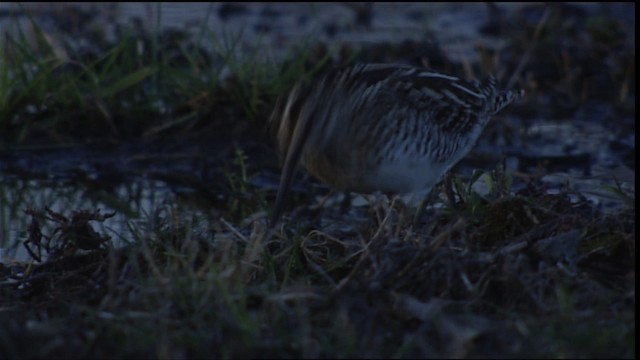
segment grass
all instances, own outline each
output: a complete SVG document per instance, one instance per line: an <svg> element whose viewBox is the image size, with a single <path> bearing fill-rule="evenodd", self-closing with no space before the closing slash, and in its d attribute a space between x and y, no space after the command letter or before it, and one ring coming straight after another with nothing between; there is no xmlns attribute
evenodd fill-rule
<svg viewBox="0 0 640 360"><path fill-rule="evenodd" d="M290 52L282 63L272 63L254 53L238 55L241 35L230 34L222 44L213 43L209 52L199 41L214 37L203 27L198 41L177 40L181 34L142 33L132 27L114 44L95 39L98 51L78 48L75 43L56 45L35 25L32 35L22 32L4 42L0 58L0 131L3 150L102 143L115 144L131 141L173 143L194 141L207 158L185 155L179 161L201 163L205 170L182 176L170 172L148 177L195 189L191 197L169 196L143 211L143 189L132 187L125 191L99 186L102 179L80 174L71 187L98 187L90 206L67 203L51 211L35 207L25 214L25 205L44 204L77 194L62 187L42 201L32 201L27 194L0 188L8 223L22 222L21 230L46 261L3 262L0 266L0 352L3 358L238 357L633 357L635 353L635 197L617 186L608 188L627 204L612 215L601 214L579 195L565 188L551 194L540 179L544 173L525 176L508 171L503 163L488 171L475 171L469 176L453 176L442 197L436 189L423 216L415 223L398 202L372 201L369 206L355 206L345 215L330 206L318 211L308 209L318 189L303 180L287 206L292 209L277 228L270 231L264 226L275 192L257 183L264 168L276 167L260 145L260 136L272 104L300 78L313 76L326 67L354 60L375 61L347 48L347 59L309 42ZM529 121L545 114L542 104L553 103L559 94L572 101L561 109L599 100L625 112L636 88L626 77L631 73L628 51L603 46L618 30L617 24L596 19L587 23L590 51L569 53L559 62L556 49L576 42L557 13L547 22L521 23L524 30L512 32L514 46L492 56L491 67L513 69L518 55L529 52L531 62L521 66L522 77L534 104L514 109ZM602 63L615 59L621 64L605 74L577 77L571 63L583 72L590 63ZM103 203L125 215L124 227L109 231L107 212L94 212ZM152 156L145 153L129 157L137 169ZM465 73L464 66L447 65L456 73ZM609 94L598 90L598 85L616 89ZM540 40L546 47L527 46Z"/></svg>
<svg viewBox="0 0 640 360"><path fill-rule="evenodd" d="M592 218L586 207L577 212L563 194L549 198L533 195L505 195L501 201L485 204L484 212L462 213L463 225L454 217L429 230L403 221L395 213L383 224L374 214L359 219L347 218L337 225L347 233L329 233L306 224L314 219L298 217L299 227L281 227L269 238L261 221L239 226L222 219L210 222L175 204L157 208L144 222L130 225L129 245L117 249L103 242L92 251L50 255L47 263L16 266L25 273L18 288L3 284L3 353L19 356L85 356L228 357L331 357L489 356L498 352L504 356L632 356L634 344L633 310L625 271L631 264L633 213L626 210L615 218ZM526 225L522 218L505 216L502 222L474 221L487 213L502 212L506 203L513 213L521 206L524 215L539 219ZM61 231L44 232L56 242L69 241L82 220L68 220ZM39 349L27 350L20 345L27 342L40 344ZM609 266L607 278L595 266ZM50 219L64 218L64 214L51 214Z"/></svg>
<svg viewBox="0 0 640 360"><path fill-rule="evenodd" d="M307 49L291 53L286 67L280 69L271 61L254 53L239 57L237 49L243 34L227 34L225 42L208 44L213 48L212 54L195 41L182 41L184 34L162 36L159 32L148 34L131 27L116 44L89 38L97 43L92 47L81 49L71 38L58 43L43 33L33 19L29 18L33 30L28 36L22 27L15 25L15 37L8 37L2 48L4 55L0 63L0 129L4 135L3 143L17 146L35 138L42 142L76 141L80 138L103 139L108 136L113 141L136 138L145 134L146 138L176 130L192 129L204 116L221 103L234 105L234 111L239 111L251 121L260 116L264 117L270 104L307 73L311 73L328 60L326 55L311 67L305 65L311 55ZM204 37L216 38L203 29ZM230 73L222 79L224 68Z"/></svg>

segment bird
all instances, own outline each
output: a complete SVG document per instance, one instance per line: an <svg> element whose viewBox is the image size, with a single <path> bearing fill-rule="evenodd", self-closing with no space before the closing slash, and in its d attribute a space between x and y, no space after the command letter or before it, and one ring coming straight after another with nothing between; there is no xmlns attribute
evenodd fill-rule
<svg viewBox="0 0 640 360"><path fill-rule="evenodd" d="M284 202L299 164L303 165L309 173L335 190L348 192L400 194L430 191L443 175L469 152L492 116L524 95L524 90L498 90L493 75L483 82L466 80L419 67L399 64L358 63L332 70L315 81L299 81L286 96L278 100L269 120L269 126L274 129L278 152L284 163L274 206L269 225L274 226L280 218Z"/></svg>

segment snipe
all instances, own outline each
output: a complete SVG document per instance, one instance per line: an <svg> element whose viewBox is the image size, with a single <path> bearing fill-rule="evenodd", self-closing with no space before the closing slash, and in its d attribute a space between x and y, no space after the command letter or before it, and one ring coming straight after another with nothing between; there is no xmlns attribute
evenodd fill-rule
<svg viewBox="0 0 640 360"><path fill-rule="evenodd" d="M468 153L493 115L523 95L523 91L498 91L493 77L483 83L473 82L411 66L379 64L358 64L331 72L312 85L298 83L285 99L279 101L270 121L277 129L277 144L285 161L270 225L274 225L278 220L295 171L300 161L310 173L336 190L369 193L377 191L388 193L428 192L438 181L442 175Z"/></svg>

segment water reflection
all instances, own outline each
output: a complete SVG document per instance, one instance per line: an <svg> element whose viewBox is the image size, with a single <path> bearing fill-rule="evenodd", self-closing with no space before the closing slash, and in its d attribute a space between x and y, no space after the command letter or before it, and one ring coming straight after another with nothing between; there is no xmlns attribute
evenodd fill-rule
<svg viewBox="0 0 640 360"><path fill-rule="evenodd" d="M110 236L115 247L121 245L129 231L129 223L144 218L159 207L173 199L173 195L164 182L145 179L119 184L110 191L104 190L90 190L85 186L77 184L62 184L58 181L25 179L16 179L9 181L3 181L0 191L0 247L3 251L4 261L8 259L23 260L30 259L29 255L21 244L26 238L31 217L23 212L28 209L43 211L46 207L65 216L71 216L74 211L85 210L100 210L102 214L116 212L114 216L102 222L94 221L90 223L94 230L100 234ZM42 222L42 234L49 234L55 229L55 224L48 222Z"/></svg>

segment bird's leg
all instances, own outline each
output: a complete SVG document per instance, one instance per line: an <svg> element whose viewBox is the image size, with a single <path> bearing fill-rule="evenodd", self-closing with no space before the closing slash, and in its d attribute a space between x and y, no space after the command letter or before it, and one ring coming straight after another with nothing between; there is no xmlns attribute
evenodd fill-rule
<svg viewBox="0 0 640 360"><path fill-rule="evenodd" d="M378 224L382 223L388 214L389 210L389 206L387 204L387 196L379 192L375 192L368 196L370 206L369 207L370 211L374 212ZM382 211L379 209L382 208Z"/></svg>
<svg viewBox="0 0 640 360"><path fill-rule="evenodd" d="M308 209L314 212L317 211L322 208L327 201L335 192L333 189L329 189L331 190L317 203L318 204L312 205Z"/></svg>
<svg viewBox="0 0 640 360"><path fill-rule="evenodd" d="M413 217L413 224L414 228L418 228L419 224L420 224L420 220L424 212L424 210L427 204L430 197L431 192L426 193L423 197L422 195L422 199L418 204Z"/></svg>
<svg viewBox="0 0 640 360"><path fill-rule="evenodd" d="M328 201L330 197L336 194L336 190L330 188L330 191L324 196L322 198L318 203L310 206L309 209L310 211L315 213L320 211L327 201ZM343 199L340 202L340 211L343 215L349 211L351 204L351 193L345 190Z"/></svg>
<svg viewBox="0 0 640 360"><path fill-rule="evenodd" d="M352 199L351 192L347 191L345 191L343 200L341 202L340 207L340 211L343 215L344 214L348 212L351 206L351 201Z"/></svg>
<svg viewBox="0 0 640 360"><path fill-rule="evenodd" d="M392 214L393 207L397 198L397 195L383 194L379 192L375 192L372 196L373 196L373 203L371 207L375 213L377 222L378 224L378 228L373 237L373 238L377 238L382 232L384 228L385 229ZM382 211L379 209L382 208Z"/></svg>
<svg viewBox="0 0 640 360"><path fill-rule="evenodd" d="M444 191L447 202L447 204L452 211L456 211L457 209L453 187L453 176L451 171L447 171L444 178L442 186Z"/></svg>
<svg viewBox="0 0 640 360"><path fill-rule="evenodd" d="M417 210L414 205L412 196L408 202L399 195L393 195L393 199L390 206L390 211L396 209L397 216L396 217L396 227L395 236L399 236L401 230L407 226L407 225L414 229L416 224L415 217ZM413 219L409 224L407 220L410 220Z"/></svg>

